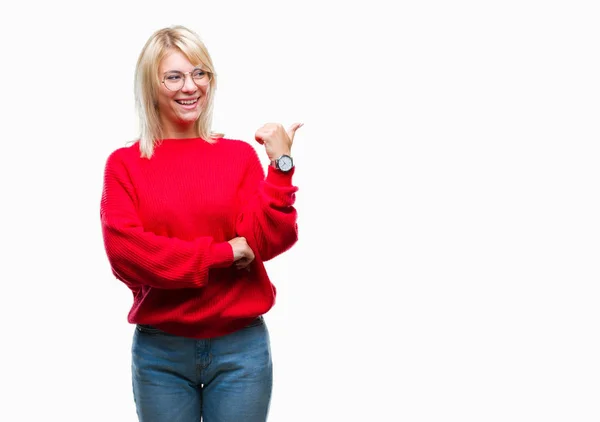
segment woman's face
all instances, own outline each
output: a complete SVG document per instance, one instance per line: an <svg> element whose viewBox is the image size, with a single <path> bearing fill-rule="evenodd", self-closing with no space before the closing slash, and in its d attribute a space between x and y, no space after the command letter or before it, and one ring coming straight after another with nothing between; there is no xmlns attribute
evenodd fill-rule
<svg viewBox="0 0 600 422"><path fill-rule="evenodd" d="M158 108L161 121L166 137L193 135L194 124L199 117L206 101L206 95L209 88L207 75L203 81L197 77L202 75L193 71L199 67L194 65L180 52L174 50L163 59L159 66L159 78L161 82L158 91ZM193 75L195 75L198 82L194 82Z"/></svg>

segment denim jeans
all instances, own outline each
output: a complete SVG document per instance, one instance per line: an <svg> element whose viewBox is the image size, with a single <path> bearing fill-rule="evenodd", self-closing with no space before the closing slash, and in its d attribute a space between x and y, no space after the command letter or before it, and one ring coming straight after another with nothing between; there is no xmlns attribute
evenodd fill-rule
<svg viewBox="0 0 600 422"><path fill-rule="evenodd" d="M205 422L266 422L268 413L272 388L272 366L269 335L264 319L260 317L252 324L231 334L220 337L200 340L171 335L152 327L136 325L132 347L132 375L134 398L138 416L140 422L199 422L201 418Z"/></svg>

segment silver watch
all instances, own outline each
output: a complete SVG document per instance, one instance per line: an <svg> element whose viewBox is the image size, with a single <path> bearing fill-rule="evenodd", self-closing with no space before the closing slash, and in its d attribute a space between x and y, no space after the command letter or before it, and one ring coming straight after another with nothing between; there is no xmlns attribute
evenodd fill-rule
<svg viewBox="0 0 600 422"><path fill-rule="evenodd" d="M271 161L272 166L277 169L283 172L289 172L294 166L293 160L291 156L287 155L284 154L278 158Z"/></svg>

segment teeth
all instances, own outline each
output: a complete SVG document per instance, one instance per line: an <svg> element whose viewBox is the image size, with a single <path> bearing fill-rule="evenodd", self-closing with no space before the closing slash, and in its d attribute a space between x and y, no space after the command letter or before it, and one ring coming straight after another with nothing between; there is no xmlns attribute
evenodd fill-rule
<svg viewBox="0 0 600 422"><path fill-rule="evenodd" d="M178 100L177 102L184 105L190 105L195 104L197 100Z"/></svg>

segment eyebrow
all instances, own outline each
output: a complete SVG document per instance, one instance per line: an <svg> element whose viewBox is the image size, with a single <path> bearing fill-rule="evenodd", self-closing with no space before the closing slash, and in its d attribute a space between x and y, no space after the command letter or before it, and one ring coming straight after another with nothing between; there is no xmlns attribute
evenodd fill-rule
<svg viewBox="0 0 600 422"><path fill-rule="evenodd" d="M189 72L192 72L196 70L201 70L207 72L207 70L205 70L200 66L202 65L199 65L195 67ZM180 70L168 70L163 73L175 72L180 73L187 73Z"/></svg>

